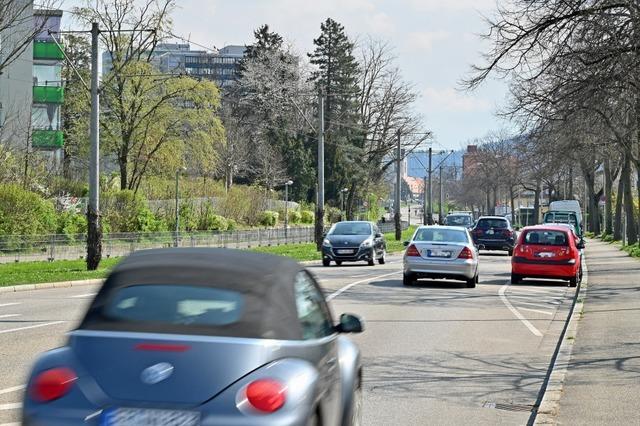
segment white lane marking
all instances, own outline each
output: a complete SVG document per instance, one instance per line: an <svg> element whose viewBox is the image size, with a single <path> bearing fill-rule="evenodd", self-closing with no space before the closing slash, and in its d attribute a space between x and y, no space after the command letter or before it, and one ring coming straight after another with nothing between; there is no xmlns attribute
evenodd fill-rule
<svg viewBox="0 0 640 426"><path fill-rule="evenodd" d="M7 404L0 404L0 411L3 410L12 410L19 409L23 406L22 405L21 403L9 403Z"/></svg>
<svg viewBox="0 0 640 426"><path fill-rule="evenodd" d="M552 316L553 314L554 313L546 311L534 309L521 307L516 308L519 310L529 311Z"/></svg>
<svg viewBox="0 0 640 426"><path fill-rule="evenodd" d="M518 299L531 300L540 302L544 302L550 304L558 305L562 303L560 301L564 298L541 298L530 296L520 296L516 295L508 294L508 297L511 299L517 298Z"/></svg>
<svg viewBox="0 0 640 426"><path fill-rule="evenodd" d="M94 296L97 293L85 293L87 294L83 294L71 296L71 298L86 298Z"/></svg>
<svg viewBox="0 0 640 426"><path fill-rule="evenodd" d="M16 386L0 390L0 394L5 394L15 392L23 389L27 386L25 385L19 385L17 386Z"/></svg>
<svg viewBox="0 0 640 426"><path fill-rule="evenodd" d="M539 307L548 308L551 306L560 306L560 304L556 304L546 303L548 304L542 303L523 302L517 301L518 305L523 305Z"/></svg>
<svg viewBox="0 0 640 426"><path fill-rule="evenodd" d="M548 293L561 292L565 291L565 288L556 288L540 289L528 287L512 287L510 290L511 293L517 291L526 291L540 293Z"/></svg>
<svg viewBox="0 0 640 426"><path fill-rule="evenodd" d="M17 422L13 422L15 423L8 423L0 424L0 426L21 426L21 424Z"/></svg>
<svg viewBox="0 0 640 426"><path fill-rule="evenodd" d="M38 328L53 325L61 324L66 322L68 321L54 321L52 322L51 322L22 327L10 329L0 330L0 334L4 334L12 332L20 331L30 329Z"/></svg>
<svg viewBox="0 0 640 426"><path fill-rule="evenodd" d="M389 273L364 279L359 281L354 282L343 287L326 297L327 300L331 300L348 290L356 285L366 282L385 277L400 273L402 271L395 271L390 273Z"/></svg>
<svg viewBox="0 0 640 426"><path fill-rule="evenodd" d="M499 293L500 298L505 305L529 330L533 334L538 337L542 337L542 333L531 324L509 301L505 295L505 292L509 287L511 283L509 282L500 288Z"/></svg>
<svg viewBox="0 0 640 426"><path fill-rule="evenodd" d="M21 314L2 314L4 315L0 315L0 319L21 316Z"/></svg>
<svg viewBox="0 0 640 426"><path fill-rule="evenodd" d="M23 304L20 302L11 302L13 303L8 303L0 304L0 308L1 307L13 306Z"/></svg>

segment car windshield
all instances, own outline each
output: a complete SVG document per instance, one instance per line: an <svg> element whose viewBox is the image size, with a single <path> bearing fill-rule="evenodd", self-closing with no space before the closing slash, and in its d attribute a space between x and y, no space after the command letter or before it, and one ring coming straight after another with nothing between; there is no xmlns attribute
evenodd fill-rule
<svg viewBox="0 0 640 426"><path fill-rule="evenodd" d="M546 213L544 223L563 223L567 224L576 225L577 223L577 216L573 213Z"/></svg>
<svg viewBox="0 0 640 426"><path fill-rule="evenodd" d="M463 230L445 229L428 228L424 229L420 229L417 231L413 240L419 242L441 242L464 243L468 243L468 238L466 232Z"/></svg>
<svg viewBox="0 0 640 426"><path fill-rule="evenodd" d="M480 219L478 222L477 227L481 229L489 229L491 228L504 229L508 228L508 221L505 219Z"/></svg>
<svg viewBox="0 0 640 426"><path fill-rule="evenodd" d="M469 216L463 215L458 215L454 216L447 216L446 219L446 224L452 226L466 226L471 224L471 219Z"/></svg>
<svg viewBox="0 0 640 426"><path fill-rule="evenodd" d="M526 232L524 239L525 244L539 245L560 246L567 246L568 242L567 233L562 231L550 230L531 230Z"/></svg>
<svg viewBox="0 0 640 426"><path fill-rule="evenodd" d="M245 299L241 293L230 290L197 286L173 285L134 285L118 289L103 309L103 313L106 318L116 321L141 322L163 324L179 324L213 326L227 325L237 322L242 314Z"/></svg>
<svg viewBox="0 0 640 426"><path fill-rule="evenodd" d="M371 232L371 224L364 222L342 222L334 225L334 227L328 235L369 235Z"/></svg>

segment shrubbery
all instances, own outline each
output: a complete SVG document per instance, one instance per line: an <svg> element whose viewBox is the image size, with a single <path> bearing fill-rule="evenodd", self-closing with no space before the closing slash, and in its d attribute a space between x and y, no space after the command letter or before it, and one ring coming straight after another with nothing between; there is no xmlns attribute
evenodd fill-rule
<svg viewBox="0 0 640 426"><path fill-rule="evenodd" d="M288 212L288 223L291 224L299 224L301 221L302 217L301 212L300 212L296 210L293 210Z"/></svg>
<svg viewBox="0 0 640 426"><path fill-rule="evenodd" d="M34 235L47 234L55 232L57 224L55 209L53 203L45 199L33 192L27 191L16 185L0 185L0 235Z"/></svg>
<svg viewBox="0 0 640 426"><path fill-rule="evenodd" d="M313 224L315 220L315 214L313 211L307 210L303 210L301 213L301 223L306 224Z"/></svg>
<svg viewBox="0 0 640 426"><path fill-rule="evenodd" d="M276 226L279 217L279 213L274 211L264 211L260 220L260 224L264 226L271 227L272 227Z"/></svg>
<svg viewBox="0 0 640 426"><path fill-rule="evenodd" d="M159 232L168 230L165 222L155 216L148 207L145 199L141 196L136 194L130 190L106 192L103 196L103 225L107 225L104 231L117 232Z"/></svg>

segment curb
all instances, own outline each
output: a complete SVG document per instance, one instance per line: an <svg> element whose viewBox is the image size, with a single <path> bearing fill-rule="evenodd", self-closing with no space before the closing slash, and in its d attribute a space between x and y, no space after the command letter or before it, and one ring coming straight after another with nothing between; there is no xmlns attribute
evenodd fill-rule
<svg viewBox="0 0 640 426"><path fill-rule="evenodd" d="M566 376L577 334L578 325L586 297L588 284L588 271L586 261L585 262L583 279L579 286L574 305L571 311L568 323L565 330L561 335L561 342L559 347L543 393L543 396L533 422L533 425L557 425L557 420L556 416L559 412L560 401L563 394L564 383Z"/></svg>
<svg viewBox="0 0 640 426"><path fill-rule="evenodd" d="M104 279L89 279L87 280L69 281L65 281L50 283L26 284L10 286L0 287L0 293L6 293L37 290L46 289L59 288L74 287L92 285L98 285L103 283Z"/></svg>

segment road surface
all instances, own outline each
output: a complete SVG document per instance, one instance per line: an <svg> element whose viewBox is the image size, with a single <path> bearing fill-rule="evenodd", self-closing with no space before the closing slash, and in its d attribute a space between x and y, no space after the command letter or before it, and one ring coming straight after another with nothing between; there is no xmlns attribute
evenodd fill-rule
<svg viewBox="0 0 640 426"><path fill-rule="evenodd" d="M366 332L354 337L362 350L364 363L364 425L493 424L523 425L527 423L541 387L576 290L561 283L526 283L516 286L509 285L509 259L505 254L481 255L480 285L473 290L454 282L428 282L408 288L401 284L401 257L389 256L387 264L373 267L358 265L325 268L320 266L310 267L325 289L335 316L346 311L360 315L365 319ZM25 379L31 364L40 352L64 344L66 331L75 327L96 290L96 286L0 293L0 426L18 422Z"/></svg>

